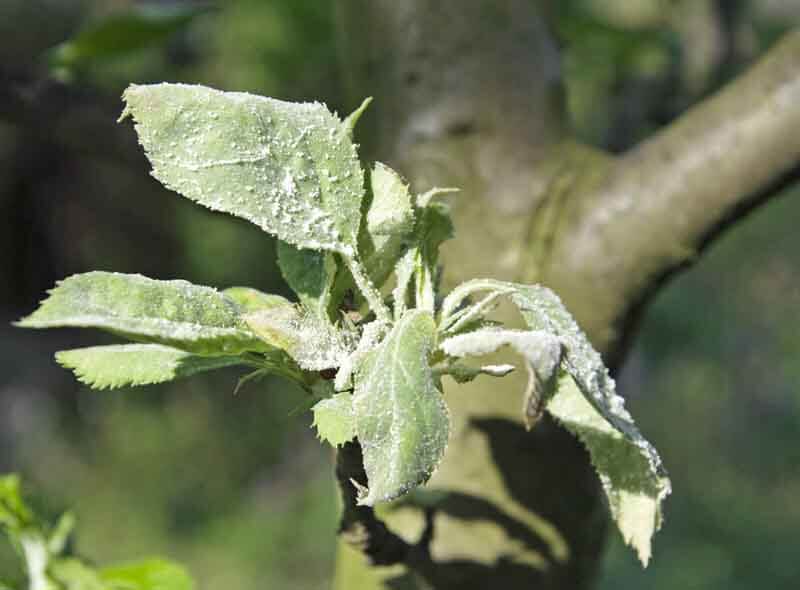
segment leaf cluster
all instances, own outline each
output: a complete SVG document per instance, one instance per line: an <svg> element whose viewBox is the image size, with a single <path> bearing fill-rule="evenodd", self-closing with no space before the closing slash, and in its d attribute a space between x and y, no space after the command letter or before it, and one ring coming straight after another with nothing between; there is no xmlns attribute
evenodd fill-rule
<svg viewBox="0 0 800 590"><path fill-rule="evenodd" d="M278 262L299 303L241 286L221 291L180 281L159 281L136 275L94 272L64 279L34 313L18 323L25 328L86 327L105 329L134 343L61 351L55 358L87 384L98 389L162 382L226 366L241 365L252 370L242 381L273 373L295 382L308 393L319 437L335 446L358 439L369 485L358 489L358 503L369 506L398 497L429 479L445 454L451 419L441 390L445 374L462 383L482 375L501 377L514 369L511 365L472 366L463 360L508 346L522 357L530 379L523 395L521 418L530 429L546 411L580 439L589 451L622 534L645 564L650 557L650 538L661 522L661 503L671 488L656 451L638 432L601 359L557 296L545 287L479 279L462 284L447 294L439 293L439 246L454 234L448 208L438 197L449 189L436 189L416 196L397 173L382 163L363 169L352 138L354 125L369 101L343 121L320 103L300 104L182 84L130 86L122 119L131 115L155 177L167 187L208 208L241 217L279 238ZM491 312L502 297L516 304L528 328L511 330L492 321Z"/></svg>
<svg viewBox="0 0 800 590"><path fill-rule="evenodd" d="M71 553L71 539L76 521L70 513L64 513L53 526L41 520L26 503L22 497L19 477L15 475L0 476L0 532L4 532L25 568L29 590L193 590L194 583L180 565L160 559L152 559L98 568ZM13 589L13 585L0 581L0 588Z"/></svg>

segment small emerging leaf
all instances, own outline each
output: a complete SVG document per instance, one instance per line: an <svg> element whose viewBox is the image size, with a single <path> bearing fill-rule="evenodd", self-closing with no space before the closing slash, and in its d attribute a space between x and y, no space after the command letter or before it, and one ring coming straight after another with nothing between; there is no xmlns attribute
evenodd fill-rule
<svg viewBox="0 0 800 590"><path fill-rule="evenodd" d="M372 191L372 199L366 217L366 228L367 234L362 241L361 249L370 277L380 287L390 275L395 265L407 246L415 226L415 215L411 196L407 185L396 172L384 164L377 162L370 175L370 183Z"/></svg>
<svg viewBox="0 0 800 590"><path fill-rule="evenodd" d="M435 341L435 324L431 313L418 310L409 310L377 348L368 354L358 368L353 401L358 439L362 447L365 469L368 480L368 490L360 493L359 504L371 506L377 502L391 500L428 480L440 461L447 445L449 429L449 413L427 360Z"/></svg>
<svg viewBox="0 0 800 590"><path fill-rule="evenodd" d="M353 396L349 393L338 393L331 397L320 401L314 405L312 409L314 416L313 424L316 428L320 438L335 447L340 446L352 440L355 436L355 418L353 410Z"/></svg>
<svg viewBox="0 0 800 590"><path fill-rule="evenodd" d="M58 363L74 372L78 380L95 389L113 389L121 387L157 384L200 373L243 363L241 357L231 356L203 357L173 348L155 344L131 344L90 347L56 352L56 359Z"/></svg>
<svg viewBox="0 0 800 590"><path fill-rule="evenodd" d="M329 312L332 306L333 289L338 267L332 253L305 249L299 249L287 243L279 241L277 247L278 261L281 272L288 285L297 295L304 307L311 311L321 318L329 318ZM338 305L338 301L333 305Z"/></svg>
<svg viewBox="0 0 800 590"><path fill-rule="evenodd" d="M351 137L358 122L373 100L373 97L366 97L358 108L345 118L343 122L350 132Z"/></svg>
<svg viewBox="0 0 800 590"><path fill-rule="evenodd" d="M140 141L153 166L153 175L167 187L211 209L225 212L244 218L284 241L301 248L337 251L349 257L355 256L361 216L360 211L363 194L363 175L350 134L350 128L319 103L290 103L244 93L218 91L207 87L178 84L132 85L124 93L125 113L133 116Z"/></svg>
<svg viewBox="0 0 800 590"><path fill-rule="evenodd" d="M62 281L51 291L49 296L34 313L18 322L17 326L33 328L80 327L105 329L133 340L160 343L201 354L236 354L248 350L266 350L265 345L249 330L240 317L238 306L229 298L212 288L194 285L183 280L159 281L135 274L123 274L96 271L70 277Z"/></svg>

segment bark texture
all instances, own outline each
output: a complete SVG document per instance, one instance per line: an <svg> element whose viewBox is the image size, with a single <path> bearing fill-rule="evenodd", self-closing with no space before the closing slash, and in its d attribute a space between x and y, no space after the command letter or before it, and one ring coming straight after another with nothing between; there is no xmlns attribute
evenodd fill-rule
<svg viewBox="0 0 800 590"><path fill-rule="evenodd" d="M370 94L376 99L357 132L370 154L403 172L418 192L434 186L459 186L463 191L452 199L458 237L445 248L445 287L480 276L543 283L557 291L613 367L618 366L642 305L667 276L687 264L724 227L771 194L777 184L793 175L800 153L800 35L789 36L768 57L739 80L630 153L615 159L571 140L565 118L558 49L541 17L540 6L529 0L341 0L337 3L343 62L354 100ZM520 400L524 377L501 384L488 380L445 390L454 423L446 458L427 488L442 493L433 510L407 501L381 509L385 523L411 546L426 545L403 564L373 567L363 554L341 543L335 589L381 589L586 588L595 579L608 523L599 484L583 449L569 434L546 420L528 434L521 423Z"/></svg>

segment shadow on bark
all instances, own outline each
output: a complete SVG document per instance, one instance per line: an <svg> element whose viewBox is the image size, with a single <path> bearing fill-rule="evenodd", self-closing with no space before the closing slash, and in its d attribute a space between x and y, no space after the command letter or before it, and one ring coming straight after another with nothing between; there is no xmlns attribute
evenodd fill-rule
<svg viewBox="0 0 800 590"><path fill-rule="evenodd" d="M522 585L532 588L584 588L596 569L605 538L607 521L598 497L603 495L597 477L589 465L587 453L574 437L549 419L544 419L531 433L513 421L492 418L472 420L472 426L487 435L493 458L500 470L506 489L515 502L539 517L544 525L538 529L484 498L460 492L442 490L440 498L425 511L429 530L424 537L436 537L435 522L443 516L472 524L493 523L520 550L512 555L502 555L490 565L463 558L443 559L431 554L428 547L415 546L407 563L413 571L388 580L387 586L395 590L419 589L442 590L456 587L465 590ZM421 507L417 500L398 503L396 509L412 506ZM519 470L520 456L527 456L527 468ZM553 492L557 489L570 489L569 496ZM552 538L550 525L557 530L558 542ZM553 473L558 474L558 481L553 481Z"/></svg>

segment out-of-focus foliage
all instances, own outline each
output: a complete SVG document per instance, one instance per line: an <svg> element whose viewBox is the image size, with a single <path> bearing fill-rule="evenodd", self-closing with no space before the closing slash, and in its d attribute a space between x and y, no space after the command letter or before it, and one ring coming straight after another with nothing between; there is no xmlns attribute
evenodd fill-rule
<svg viewBox="0 0 800 590"><path fill-rule="evenodd" d="M33 309L32 303L56 279L96 267L222 287L244 284L287 294L276 266L273 242L247 223L207 212L171 195L146 178L144 157L136 170L90 151L68 151L0 116L0 452L0 471L19 470L30 482L46 515L73 508L81 523L80 548L103 563L162 553L183 561L203 588L325 588L332 568L336 507L328 454L320 451L306 420L287 417L304 397L271 378L252 384L233 397L238 371L134 391L92 393L51 362L55 349L98 342L73 333L46 339L3 326ZM800 273L793 220L800 218L797 193L767 207L716 247L697 268L671 285L652 307L619 387L643 431L658 444L677 491L667 503L668 521L654 544L654 562L645 573L614 535L602 588L735 590L792 587L800 575L796 554L798 528L800 391ZM730 3L692 0L561 0L557 2L570 111L581 137L620 150L652 132L744 68L790 26L800 25L800 7L794 0L738 0ZM74 85L98 90L119 110L118 96L128 82L188 81L290 99L325 98L330 106L346 113L335 71L331 0L230 0L153 47L85 65ZM42 63L46 52L97 19L133 7L131 0L1 0L0 5L0 70ZM0 543L0 577L14 577L7 547ZM702 65L698 79L686 71L690 55ZM725 6L724 20L715 17L700 5ZM84 146L98 145L105 138L85 137Z"/></svg>
<svg viewBox="0 0 800 590"><path fill-rule="evenodd" d="M48 60L52 68L61 72L68 71L90 61L107 59L132 53L164 41L168 37L184 28L196 17L208 11L208 6L187 3L183 4L151 4L133 5L129 10L115 13L91 23L69 39L59 44L48 53Z"/></svg>

